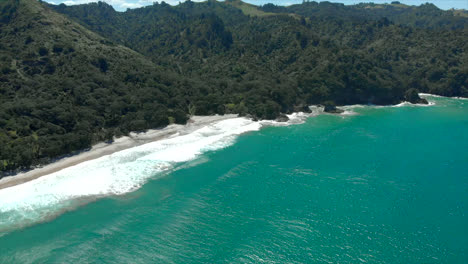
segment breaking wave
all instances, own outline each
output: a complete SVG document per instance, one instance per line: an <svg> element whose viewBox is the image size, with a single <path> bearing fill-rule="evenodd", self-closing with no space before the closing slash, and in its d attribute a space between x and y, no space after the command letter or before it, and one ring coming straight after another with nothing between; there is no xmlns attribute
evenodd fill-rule
<svg viewBox="0 0 468 264"><path fill-rule="evenodd" d="M210 124L191 133L157 141L128 149L69 167L26 183L0 190L0 233L45 220L59 214L64 211L99 197L124 194L135 190L142 186L148 179L153 178L165 171L172 169L178 163L195 159L202 153L227 147L232 144L237 136L245 132L259 130L262 124L243 118L233 118Z"/></svg>
<svg viewBox="0 0 468 264"><path fill-rule="evenodd" d="M216 122L184 135L179 135L120 151L75 165L22 184L0 190L0 236L12 230L46 220L97 198L114 195L121 195L135 190L139 188L150 179L169 171L182 162L193 160L208 151L212 151L224 148L233 144L237 136L246 132L259 130L263 126L285 126L304 123L308 118L323 114L323 107L315 106L310 106L311 113L305 113L301 112L288 115L288 122L283 122L263 120L258 122L245 118L234 118ZM339 115L343 117L357 114L354 109L379 106L351 105L339 107L345 111ZM403 103L397 106L408 106L411 104Z"/></svg>

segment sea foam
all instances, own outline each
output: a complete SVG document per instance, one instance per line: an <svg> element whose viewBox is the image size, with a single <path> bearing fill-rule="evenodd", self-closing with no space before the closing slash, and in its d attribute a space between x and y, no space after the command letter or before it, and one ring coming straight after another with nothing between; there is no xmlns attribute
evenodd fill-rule
<svg viewBox="0 0 468 264"><path fill-rule="evenodd" d="M151 178L154 178L173 168L179 163L195 159L205 152L221 149L233 144L237 136L246 132L259 130L263 126L285 126L304 123L308 118L323 114L323 107L315 106L310 106L311 113L305 113L301 112L288 115L289 121L281 122L264 120L256 122L246 118L234 118L216 122L184 135L177 134L172 137L124 150L76 165L22 184L0 190L0 236L4 232L45 220L97 197L124 194L136 190ZM339 115L344 117L357 114L353 109L371 107L386 107L382 106L350 105L341 107L345 112ZM408 106L412 105L405 102L395 107Z"/></svg>
<svg viewBox="0 0 468 264"><path fill-rule="evenodd" d="M468 100L468 98L464 97L450 97L437 95L433 94L425 93L419 93L418 95L421 97L426 97L443 98L447 98L463 100Z"/></svg>
<svg viewBox="0 0 468 264"><path fill-rule="evenodd" d="M285 126L301 124L305 123L306 120L311 117L317 116L324 113L323 108L318 106L312 105L313 106L309 106L310 112L310 113L301 112L297 112L287 115L288 119L289 120L285 122L281 122L272 120L263 120L259 121L262 126Z"/></svg>
<svg viewBox="0 0 468 264"><path fill-rule="evenodd" d="M181 135L131 148L79 164L19 185L0 190L0 233L15 228L41 221L58 214L74 205L99 197L113 195L119 195L133 191L139 188L149 179L171 169L178 163L195 159L202 153L223 148L232 144L237 136L245 132L259 130L262 126L259 122L255 122L245 118L234 118L217 122L206 126L186 135Z"/></svg>

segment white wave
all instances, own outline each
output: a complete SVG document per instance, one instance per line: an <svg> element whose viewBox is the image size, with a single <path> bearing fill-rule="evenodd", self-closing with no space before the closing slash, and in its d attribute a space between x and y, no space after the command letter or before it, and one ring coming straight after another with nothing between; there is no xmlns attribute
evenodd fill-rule
<svg viewBox="0 0 468 264"><path fill-rule="evenodd" d="M303 124L308 118L316 116L324 113L323 111L323 107L313 105L308 107L311 111L310 113L300 112L296 112L285 116L289 117L287 122L282 122L271 120L262 120L261 119L260 124L264 126L286 126L299 124Z"/></svg>
<svg viewBox="0 0 468 264"><path fill-rule="evenodd" d="M310 106L311 113L305 113L301 112L288 115L289 120L285 122L270 121L264 120L257 122L244 118L234 118L216 122L184 135L176 134L166 139L131 148L79 164L19 185L0 190L0 233L13 227L23 226L38 222L69 208L78 201L83 201L87 198L119 195L133 191L142 186L146 181L165 171L171 170L178 163L195 159L202 153L223 148L232 144L238 135L246 132L259 130L263 126L285 126L304 123L308 118L323 114L323 107L315 106ZM358 114L352 109L371 107L386 107L384 106L350 105L339 107L345 111L339 115L343 117ZM412 105L405 102L395 106L398 107Z"/></svg>
<svg viewBox="0 0 468 264"><path fill-rule="evenodd" d="M345 111L339 114L343 116L348 116L357 115L358 113L351 110L343 110Z"/></svg>
<svg viewBox="0 0 468 264"><path fill-rule="evenodd" d="M450 97L437 95L433 94L425 93L420 93L417 95L424 97L428 97L443 98L447 98L463 100L468 100L468 98L462 97Z"/></svg>
<svg viewBox="0 0 468 264"><path fill-rule="evenodd" d="M404 102L403 102L399 104L391 106L392 107L413 107L420 106L424 107L431 106L435 105L435 102L431 101L428 101L428 104L414 104L406 101Z"/></svg>
<svg viewBox="0 0 468 264"><path fill-rule="evenodd" d="M432 97L436 97L443 98L443 96L433 94L425 93L418 93L418 94L421 98L421 96L428 97L426 96Z"/></svg>
<svg viewBox="0 0 468 264"><path fill-rule="evenodd" d="M405 101L398 104L390 106L392 107L402 107L409 106L413 105L409 102Z"/></svg>
<svg viewBox="0 0 468 264"><path fill-rule="evenodd" d="M245 132L259 130L261 126L260 122L255 122L245 118L233 118L208 125L191 133L146 144L121 151L76 165L22 184L0 190L0 232L7 230L13 226L19 226L26 225L41 221L70 207L72 203L87 198L123 194L134 190L140 187L149 179L164 171L170 170L177 163L192 160L204 152L223 148L232 144L236 137Z"/></svg>
<svg viewBox="0 0 468 264"><path fill-rule="evenodd" d="M341 113L345 115L346 115L346 111L350 111L352 112L347 114L357 114L352 111L352 110L362 108L376 108L397 107L395 108L402 107L416 107L423 106L423 107L436 105L434 104L436 103L432 101L428 101L428 104L413 104L409 102L405 101L395 105L364 105L362 104L350 105L339 107L344 110L345 110L345 113Z"/></svg>
<svg viewBox="0 0 468 264"><path fill-rule="evenodd" d="M340 108L346 111L351 111L355 109L364 108L371 107L373 106L360 104L356 104L354 105L349 105L341 106Z"/></svg>

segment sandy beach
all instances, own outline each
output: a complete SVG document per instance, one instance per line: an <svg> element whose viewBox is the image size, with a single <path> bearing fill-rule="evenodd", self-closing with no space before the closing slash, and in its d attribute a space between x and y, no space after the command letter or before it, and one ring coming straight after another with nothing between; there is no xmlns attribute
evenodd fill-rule
<svg viewBox="0 0 468 264"><path fill-rule="evenodd" d="M230 114L231 115L194 116L188 121L186 125L181 125L173 124L161 129L155 129L140 133L131 133L127 136L117 138L111 143L99 143L93 146L90 150L81 152L73 156L64 158L50 164L22 173L0 179L0 190L6 188L21 184L61 170L81 163L87 161L99 158L120 151L152 142L165 139L179 135L185 135L211 124L224 120L238 117L238 115ZM308 117L322 113L321 110L313 109L313 114L295 113L288 116L290 120L288 122L280 123L273 121L264 121L263 124L276 125L288 125L302 122ZM363 107L363 105L342 106L343 110L348 110L357 107ZM419 95L425 97L443 97L430 94L419 93ZM397 107L407 105L407 101L395 106ZM341 115L348 115L354 113L346 111ZM433 105L433 102L428 105L421 105L426 106Z"/></svg>
<svg viewBox="0 0 468 264"><path fill-rule="evenodd" d="M203 127L220 121L237 117L237 115L225 115L223 116L216 115L212 116L194 116L188 121L186 125L181 125L173 124L161 129L148 130L147 132L137 133L131 133L127 136L115 138L113 142L109 144L105 143L100 143L93 146L89 151L85 151L73 156L64 158L52 163L39 168L36 168L30 171L7 177L0 179L0 189L6 188L21 184L75 165L123 150L127 149L148 143L168 138L175 136L188 134Z"/></svg>

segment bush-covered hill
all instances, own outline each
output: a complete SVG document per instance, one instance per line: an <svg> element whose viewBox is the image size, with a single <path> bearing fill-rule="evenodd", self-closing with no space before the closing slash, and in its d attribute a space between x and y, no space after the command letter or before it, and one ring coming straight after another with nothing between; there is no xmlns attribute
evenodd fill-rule
<svg viewBox="0 0 468 264"><path fill-rule="evenodd" d="M371 2L347 6L340 3L332 3L325 1L319 3L314 1L307 1L301 4L292 5L287 7L270 4L266 4L260 8L263 12L280 13L292 13L312 18L320 18L322 19L329 18L337 20L351 20L355 21L376 20L385 18L396 24L421 28L432 29L462 29L467 27L467 20L468 14L466 10L453 10L445 11L438 8L433 4L427 3L420 6L411 6L402 4L398 1L394 1L389 4L375 4Z"/></svg>
<svg viewBox="0 0 468 264"><path fill-rule="evenodd" d="M111 139L113 135L120 135L131 131L164 126L168 124L170 120L181 123L186 121L185 110L174 100L176 87L180 86L180 78L172 78L158 67L138 53L120 45L116 45L32 0L1 1L0 49L0 171L24 168L76 150L87 148L91 143Z"/></svg>
<svg viewBox="0 0 468 264"><path fill-rule="evenodd" d="M430 6L412 7L412 12L373 11L374 7L350 6L309 3L287 7L268 5L258 7L238 1L194 3L190 1L174 6L163 3L119 13L103 2L75 6L51 5L30 0L5 0L0 3L0 147L0 173L47 162L61 155L88 147L94 142L111 139L114 135L164 126L171 122L184 123L190 114L204 115L230 113L249 114L255 117L273 119L282 113L303 110L306 105L320 103L335 104L394 104L406 99L416 100L417 91L452 96L468 96L467 19L462 16L454 17ZM402 18L416 12L418 20ZM449 22L435 23L441 16ZM341 10L337 15L330 15L334 9Z"/></svg>
<svg viewBox="0 0 468 264"><path fill-rule="evenodd" d="M249 112L263 118L270 118L271 109L263 112L263 103L267 102L275 111L274 117L280 112L292 111L294 105L308 104L331 100L339 104L360 103L388 104L400 101L408 89L414 88L420 91L453 96L467 96L467 76L468 18L456 16L451 12L440 10L429 4L418 7L407 7L396 3L379 8L375 5L344 6L339 4L307 2L289 7L261 8L235 0L223 2L210 1L201 3L186 2L174 7L163 3L119 13L104 3L98 3L68 7L61 5L54 8L108 38L134 49L160 65L171 68L194 80L202 80L209 88L221 84L229 94L239 94L237 101L225 102L237 105L244 101ZM445 18L447 27L428 25L433 22ZM403 19L417 13L417 19ZM216 110L210 109L199 113L208 114ZM377 12L369 8L390 10ZM408 11L396 12L397 7ZM205 105L202 101L199 108Z"/></svg>

